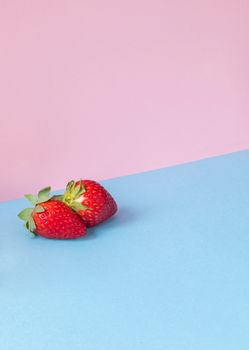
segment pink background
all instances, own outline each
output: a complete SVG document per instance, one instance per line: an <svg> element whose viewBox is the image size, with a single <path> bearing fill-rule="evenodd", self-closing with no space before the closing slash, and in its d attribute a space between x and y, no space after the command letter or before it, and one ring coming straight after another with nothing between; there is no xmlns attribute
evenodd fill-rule
<svg viewBox="0 0 249 350"><path fill-rule="evenodd" d="M145 0L90 0L0 0L0 112L1 124L0 133L1 171L0 200L16 198L27 192L35 192L43 186L50 184L56 189L64 187L67 180L80 177L102 179L153 169L242 149L249 148L249 4L248 0L177 0L173 1Z"/></svg>

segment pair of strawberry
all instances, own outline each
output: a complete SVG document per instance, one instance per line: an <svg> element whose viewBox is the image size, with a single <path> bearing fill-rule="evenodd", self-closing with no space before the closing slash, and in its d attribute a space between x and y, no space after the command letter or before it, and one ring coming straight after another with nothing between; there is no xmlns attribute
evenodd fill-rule
<svg viewBox="0 0 249 350"><path fill-rule="evenodd" d="M40 191L37 196L28 194L24 197L29 200L34 207L25 209L18 214L19 218L25 221L25 225L27 229L35 234L48 238L67 239L71 239L85 236L87 228L97 225L106 220L116 213L117 209L117 204L109 192L102 186L98 183L92 180L82 180L78 181L70 181L67 185L65 193L61 195L50 197L51 188L47 187Z"/></svg>

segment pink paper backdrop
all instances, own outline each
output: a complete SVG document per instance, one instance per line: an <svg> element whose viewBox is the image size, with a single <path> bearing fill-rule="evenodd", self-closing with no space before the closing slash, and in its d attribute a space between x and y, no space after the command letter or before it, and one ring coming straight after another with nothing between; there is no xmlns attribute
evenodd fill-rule
<svg viewBox="0 0 249 350"><path fill-rule="evenodd" d="M249 0L174 0L128 0L122 1L102 0L0 0L0 116L1 120L0 137L1 167L0 200L16 198L27 192L37 191L42 186L50 184L56 189L64 187L67 180L80 177L102 179L153 169L242 149L249 148Z"/></svg>

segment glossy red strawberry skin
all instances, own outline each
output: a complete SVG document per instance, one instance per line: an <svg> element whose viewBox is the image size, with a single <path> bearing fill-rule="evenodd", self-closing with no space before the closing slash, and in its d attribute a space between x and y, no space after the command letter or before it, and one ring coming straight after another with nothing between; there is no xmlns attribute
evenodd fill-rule
<svg viewBox="0 0 249 350"><path fill-rule="evenodd" d="M116 213L118 208L116 203L114 199L108 191L101 185L95 181L91 180L83 180L76 182L76 185L80 184L81 181L84 186L86 191L79 197L76 201L82 204L88 208L84 210L79 210L78 213L82 218L88 227L91 227L99 224L108 219Z"/></svg>
<svg viewBox="0 0 249 350"><path fill-rule="evenodd" d="M54 200L50 200L39 204L44 210L44 212L38 213L33 213L33 218L35 222L36 227L35 232L36 234L47 238L60 239L72 239L80 237L85 236L86 232L86 226L81 217L65 204L62 202Z"/></svg>

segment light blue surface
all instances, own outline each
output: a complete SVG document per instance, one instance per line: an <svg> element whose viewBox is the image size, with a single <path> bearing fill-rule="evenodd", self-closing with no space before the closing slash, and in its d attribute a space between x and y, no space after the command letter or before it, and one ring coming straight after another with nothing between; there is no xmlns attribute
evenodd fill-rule
<svg viewBox="0 0 249 350"><path fill-rule="evenodd" d="M108 222L89 231L89 238L71 241L58 241L29 237L16 215L26 205L26 201L20 200L0 204L1 226L0 233L0 350L212 350L249 350L249 151L225 156L151 172L105 181L104 184L116 198L120 208L119 214Z"/></svg>

